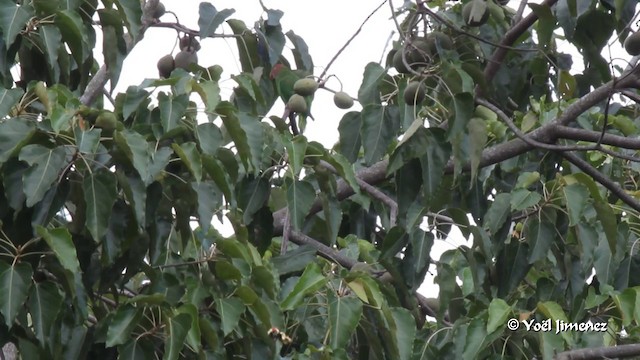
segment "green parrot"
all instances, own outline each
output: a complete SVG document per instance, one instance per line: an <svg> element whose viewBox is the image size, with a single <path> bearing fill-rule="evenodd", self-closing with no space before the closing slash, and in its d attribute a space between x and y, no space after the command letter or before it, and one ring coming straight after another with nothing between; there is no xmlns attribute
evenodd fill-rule
<svg viewBox="0 0 640 360"><path fill-rule="evenodd" d="M285 104L285 112L282 117L284 119L289 118L292 131L295 135L300 134L295 119L295 115L297 114L301 123L306 122L306 117L313 119L313 117L310 112L311 103L313 99L313 95L305 96L304 101L305 106L302 104L297 103L298 106L294 106L292 110L289 105L292 98L299 97L294 90L294 84L299 80L304 78L309 74L301 70L292 70L286 66L280 63L275 64L270 73L270 77L275 83L277 93ZM302 107L303 111L299 111Z"/></svg>

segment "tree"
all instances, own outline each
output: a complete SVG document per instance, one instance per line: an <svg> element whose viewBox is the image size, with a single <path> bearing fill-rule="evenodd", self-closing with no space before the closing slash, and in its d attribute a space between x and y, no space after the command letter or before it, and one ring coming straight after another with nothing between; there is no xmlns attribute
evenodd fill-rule
<svg viewBox="0 0 640 360"><path fill-rule="evenodd" d="M340 122L340 139L332 149L307 139L304 130L312 107L329 106L314 102L312 90L339 92L328 85L330 63L318 76L304 39L279 24L283 11L266 8L253 28L232 17L235 11L201 2L199 30L166 20L164 6L156 0L16 1L0 0L1 62L0 121L0 305L2 342L14 344L23 358L312 358L413 359L434 358L600 358L638 355L640 313L638 168L640 76L636 57L622 63L605 58L606 50L630 36L636 1L551 0L508 7L495 0L387 2L392 12L399 33L385 62L366 65L358 94L340 94L337 103L344 109L355 99L363 109L345 113ZM124 59L137 42L156 27L175 28L183 55L165 59L160 76L112 96ZM196 63L200 39L234 38L242 71L231 76L237 84L230 99L220 96L221 66L203 68ZM472 244L447 251L436 261L429 254L435 240L446 238L455 226ZM417 292L430 266L435 264L439 293L427 298ZM211 225L214 215L232 223L235 234L225 238ZM284 116L269 115L273 105L301 94L304 102L289 103ZM102 32L104 63L101 67L93 57L97 31ZM562 53L568 43L576 46L578 54ZM295 85L298 78L307 80L306 91ZM571 65L582 60L583 72Z"/></svg>

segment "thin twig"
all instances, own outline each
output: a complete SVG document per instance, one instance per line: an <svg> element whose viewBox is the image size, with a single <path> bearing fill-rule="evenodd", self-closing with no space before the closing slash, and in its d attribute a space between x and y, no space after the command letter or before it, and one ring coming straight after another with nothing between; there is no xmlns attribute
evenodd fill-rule
<svg viewBox="0 0 640 360"><path fill-rule="evenodd" d="M347 48L352 41L361 31L363 27L374 14L384 5L387 0L384 0L381 4L376 7L364 20L356 31L347 41L343 46L334 56L329 62L319 77L321 80L326 75L329 69L342 52Z"/></svg>

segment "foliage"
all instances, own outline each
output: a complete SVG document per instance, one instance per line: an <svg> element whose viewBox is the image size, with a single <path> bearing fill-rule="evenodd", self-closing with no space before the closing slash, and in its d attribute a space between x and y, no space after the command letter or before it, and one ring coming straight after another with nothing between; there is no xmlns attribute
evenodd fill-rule
<svg viewBox="0 0 640 360"><path fill-rule="evenodd" d="M2 342L14 342L23 358L324 358L399 359L448 358L549 358L563 350L594 348L596 358L615 346L639 341L640 301L639 259L635 245L639 237L638 135L640 130L636 104L640 79L634 63L616 68L603 55L611 42L623 43L635 14L635 1L549 0L530 5L527 17L492 0L406 2L393 13L400 33L385 63L368 63L356 98L362 108L342 114L339 142L330 150L307 138L303 132L310 113L266 117L276 102L290 98L294 81L314 73L314 65L306 41L279 23L284 12L268 8L253 28L233 17L233 9L218 10L210 3L200 3L199 30L157 19L158 0L13 1L0 0L0 84L0 254L0 331ZM197 51L193 38L235 38L242 72L231 76L237 84L230 98L222 98L219 83L223 69L192 64L173 70L167 78L149 79L116 95L112 105L101 95L107 82L115 89L123 62L131 48L156 26L173 27ZM446 239L455 227L471 242L432 259L433 242ZM590 323L591 331L527 331L526 327L547 322ZM431 265L440 293L433 299L416 293ZM225 238L211 225L215 216L232 224L235 234ZM102 31L104 66L93 59L97 31ZM470 2L470 19L489 18L478 27L467 27L461 9ZM416 95L406 96L404 91L410 81L422 84ZM327 69L317 78L321 91L329 91ZM579 56L562 53L567 41L581 50ZM275 71L276 65L286 67L291 85ZM518 319L519 330L508 329L509 319ZM576 71L571 64L582 60L585 71Z"/></svg>

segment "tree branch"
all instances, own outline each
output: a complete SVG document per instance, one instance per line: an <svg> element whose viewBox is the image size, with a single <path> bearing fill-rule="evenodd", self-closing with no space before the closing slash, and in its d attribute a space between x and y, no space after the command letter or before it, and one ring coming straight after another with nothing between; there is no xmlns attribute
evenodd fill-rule
<svg viewBox="0 0 640 360"><path fill-rule="evenodd" d="M619 185L601 173L587 162L576 155L576 154L565 152L562 156L585 173L590 176L596 181L604 186L626 204L635 210L640 212L640 202L635 199L634 197L629 194Z"/></svg>
<svg viewBox="0 0 640 360"><path fill-rule="evenodd" d="M556 354L554 359L559 360L581 360L604 359L631 357L640 355L640 344L623 344L625 345L610 346L594 348L579 349L567 351Z"/></svg>
<svg viewBox="0 0 640 360"><path fill-rule="evenodd" d="M487 82L491 81L499 69L508 51L504 46L510 46L530 27L539 19L532 11L530 14L515 24L505 33L501 42L500 43L502 46L496 49L484 70L484 76ZM539 5L551 7L559 0L545 0Z"/></svg>

